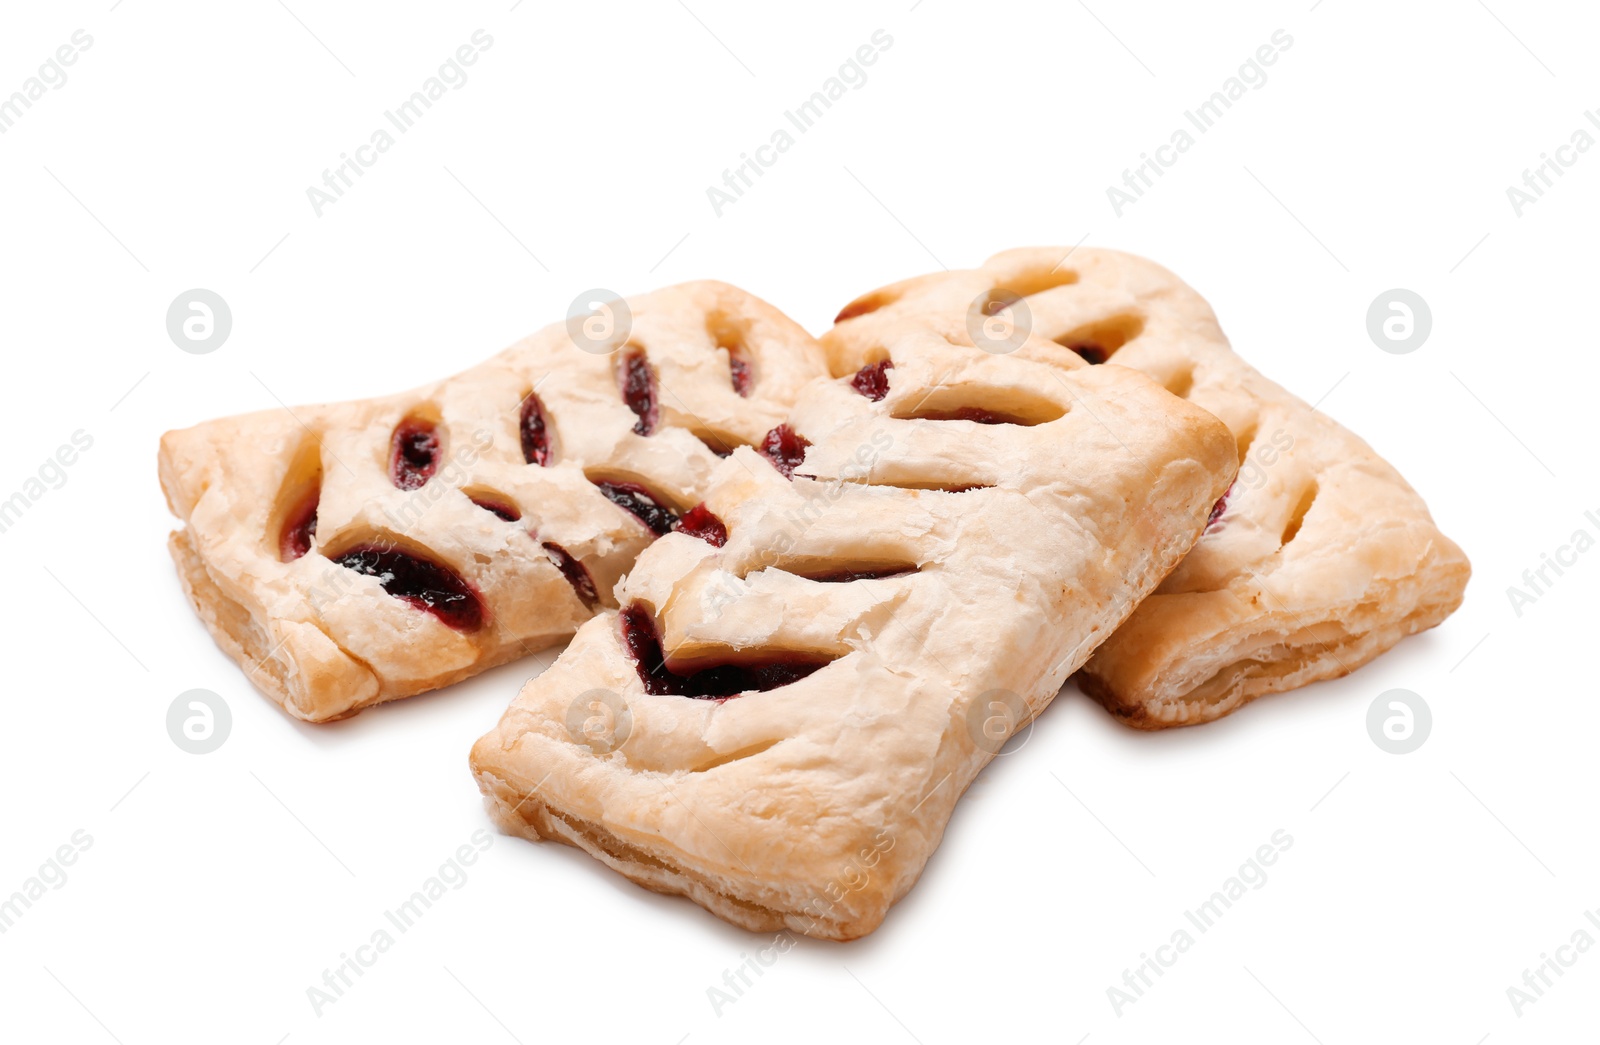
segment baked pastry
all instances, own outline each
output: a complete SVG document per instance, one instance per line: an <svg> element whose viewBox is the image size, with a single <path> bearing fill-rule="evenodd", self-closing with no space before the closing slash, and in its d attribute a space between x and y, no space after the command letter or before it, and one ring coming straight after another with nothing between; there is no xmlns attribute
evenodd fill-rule
<svg viewBox="0 0 1600 1045"><path fill-rule="evenodd" d="M550 327L455 377L400 395L341 404L263 411L166 433L160 444L160 477L171 509L185 524L169 543L186 593L219 645L245 668L253 683L300 719L325 722L366 706L434 689L563 640L611 599L612 587L641 551L696 505L721 455L758 440L785 417L798 387L826 371L815 339L771 306L730 285L702 281L665 289Z"/></svg>
<svg viewBox="0 0 1600 1045"><path fill-rule="evenodd" d="M764 456L743 447L719 466L704 502L718 522L700 538L670 533L645 551L617 591L623 608L588 621L553 666L525 685L496 728L475 744L470 761L492 817L505 832L573 844L646 888L686 896L735 925L843 940L869 933L917 879L963 791L1006 739L1048 705L1064 680L1185 554L1236 471L1235 443L1222 424L1131 370L1047 359L1029 350L990 357L916 326L881 346L852 378L818 381L802 393L790 421L764 442Z"/></svg>
<svg viewBox="0 0 1600 1045"><path fill-rule="evenodd" d="M1002 354L1023 340L1054 342L1056 352L1136 368L1226 423L1236 437L1240 475L1193 552L1090 661L1080 677L1083 687L1130 726L1152 729L1211 721L1260 696L1347 674L1408 635L1440 624L1460 604L1471 568L1461 550L1437 529L1419 495L1360 438L1267 379L1232 352L1210 308L1199 295L1163 268L1135 256L1098 249L1032 248L1005 251L974 270L938 273L892 284L847 304L823 341L834 374L852 372L909 322L1001 326L979 344Z"/></svg>

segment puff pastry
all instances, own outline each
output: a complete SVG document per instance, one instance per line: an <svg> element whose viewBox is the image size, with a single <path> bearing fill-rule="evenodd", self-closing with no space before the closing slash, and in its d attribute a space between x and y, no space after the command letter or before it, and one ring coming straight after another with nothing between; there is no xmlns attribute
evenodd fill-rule
<svg viewBox="0 0 1600 1045"><path fill-rule="evenodd" d="M917 326L882 344L853 378L813 382L768 450L779 469L748 448L719 465L705 501L724 526L708 540L671 533L645 551L617 591L623 609L588 621L553 666L527 684L495 728L474 745L470 761L491 815L505 832L569 843L651 890L684 895L734 925L845 940L870 932L917 879L963 791L1011 733L1043 710L1065 679L1186 554L1237 469L1235 442L1221 423L1125 367L1093 367L1033 350L990 357Z"/></svg>
<svg viewBox="0 0 1600 1045"><path fill-rule="evenodd" d="M1041 341L1095 363L1107 360L1139 370L1224 421L1236 436L1241 475L1193 552L1096 654L1079 677L1085 689L1130 726L1153 729L1211 721L1260 696L1347 674L1408 635L1437 625L1460 605L1471 568L1461 550L1436 528L1420 496L1360 438L1261 375L1231 351L1208 304L1173 274L1144 259L1106 249L1026 248L999 253L976 270L931 274L883 287L847 305L823 340L834 374L850 373L909 321L958 326L1004 312L1037 351ZM1003 352L1022 338L1015 334L987 346Z"/></svg>
<svg viewBox="0 0 1600 1045"><path fill-rule="evenodd" d="M594 342L558 323L455 377L404 394L355 402L269 411L208 422L161 438L160 478L171 510L185 523L169 542L186 593L218 644L245 668L253 683L295 716L315 722L341 717L369 705L434 689L563 640L603 605L636 556L698 502L720 456L759 439L784 418L798 388L826 371L820 347L806 332L769 305L729 285L701 281L630 299L631 329Z"/></svg>

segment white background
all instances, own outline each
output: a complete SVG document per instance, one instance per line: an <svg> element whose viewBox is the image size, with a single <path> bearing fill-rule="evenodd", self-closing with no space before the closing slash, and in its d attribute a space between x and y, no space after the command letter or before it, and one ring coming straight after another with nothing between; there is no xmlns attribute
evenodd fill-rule
<svg viewBox="0 0 1600 1045"><path fill-rule="evenodd" d="M1600 908L1592 765L1600 720L1591 665L1600 553L1588 553L1518 617L1505 591L1600 511L1594 473L1594 248L1600 156L1589 152L1519 218L1505 192L1600 107L1593 9L1555 2L1039 3L874 2L777 8L728 0L603 4L225 4L97 1L8 7L0 34L0 97L16 89L79 28L94 44L0 140L0 328L7 410L2 499L80 428L94 445L0 541L6 579L0 896L20 887L78 829L94 839L69 873L0 938L0 1016L7 1041L161 1042L510 1041L994 1041L1549 1042L1593 1031L1600 953L1588 952L1519 1017L1506 992ZM1476 570L1462 611L1348 678L1262 701L1215 725L1149 736L1121 728L1070 685L1027 740L978 779L918 886L874 935L848 946L802 940L718 1016L706 991L765 941L630 884L574 850L504 838L336 1004L315 1015L305 991L486 823L465 755L537 664L529 661L329 727L297 724L252 690L185 606L163 543L170 526L153 467L160 432L231 412L391 392L459 370L563 314L576 293L596 285L627 293L703 276L742 284L820 333L843 302L884 282L1025 244L1082 242L1151 255L1208 296L1241 354L1364 436L1415 484ZM448 96L319 219L304 192L480 27L495 42ZM893 47L742 199L716 216L705 192L880 28ZM1279 828L1294 839L1268 877L1120 1016L1106 993ZM1253 90L1119 218L1105 193L1280 28L1294 43ZM164 329L168 303L193 286L220 292L233 310L232 337L210 356L180 353ZM1379 352L1364 329L1368 304L1393 286L1420 292L1434 314L1431 339L1410 356ZM1433 734L1415 754L1387 755L1366 734L1368 704L1393 686L1419 692L1433 709ZM167 738L167 705L195 686L223 694L235 722L220 751L190 756Z"/></svg>

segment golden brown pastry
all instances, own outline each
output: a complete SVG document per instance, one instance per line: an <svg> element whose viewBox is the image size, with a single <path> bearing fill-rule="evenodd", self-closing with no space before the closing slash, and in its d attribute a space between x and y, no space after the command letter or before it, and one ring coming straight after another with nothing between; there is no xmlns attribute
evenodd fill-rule
<svg viewBox="0 0 1600 1045"><path fill-rule="evenodd" d="M918 325L883 340L854 377L813 382L763 456L744 448L719 465L705 500L718 522L700 537L670 533L645 551L617 591L622 610L590 620L553 666L525 686L497 727L476 743L470 761L493 819L507 832L574 845L650 890L684 895L737 926L847 940L871 931L920 875L962 793L1005 740L1047 706L1066 678L1188 551L1236 470L1235 442L1220 422L1125 367L1092 367L1027 347L1011 356L987 356Z"/></svg>
<svg viewBox="0 0 1600 1045"><path fill-rule="evenodd" d="M160 444L160 476L170 507L185 524L169 541L186 592L219 645L243 666L253 683L297 717L317 722L345 716L365 706L437 688L563 640L610 599L616 581L659 534L675 529L698 501L720 457L738 445L756 443L785 417L798 387L826 371L817 342L774 308L730 285L701 281L630 299L631 330L619 317L553 325L462 374L401 395L341 404L263 411L166 433Z"/></svg>
<svg viewBox="0 0 1600 1045"><path fill-rule="evenodd" d="M1054 342L1057 352L1135 368L1224 421L1236 436L1240 474L1195 550L1096 654L1079 677L1085 688L1130 726L1152 729L1211 721L1259 696L1346 674L1408 635L1440 624L1460 603L1471 568L1461 550L1437 529L1419 495L1361 439L1262 376L1232 352L1208 304L1172 273L1140 257L1099 249L1029 248L1001 252L976 270L937 273L892 284L847 304L823 341L834 374L851 373L910 321L970 328L989 351L1004 354L1016 343Z"/></svg>

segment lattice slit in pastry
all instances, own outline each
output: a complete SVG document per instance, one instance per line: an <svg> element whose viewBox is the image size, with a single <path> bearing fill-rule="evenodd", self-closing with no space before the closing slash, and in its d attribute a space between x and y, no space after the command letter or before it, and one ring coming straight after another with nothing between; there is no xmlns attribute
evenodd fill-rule
<svg viewBox="0 0 1600 1045"><path fill-rule="evenodd" d="M619 353L617 378L620 396L637 419L633 427L634 434L645 436L653 435L659 421L658 378L643 349L630 343Z"/></svg>
<svg viewBox="0 0 1600 1045"><path fill-rule="evenodd" d="M161 480L172 510L186 525L168 542L187 595L221 647L241 663L254 683L296 715L316 722L344 716L362 707L442 686L564 639L604 603L641 549L680 524L679 510L698 504L719 457L690 431L686 421L747 446L782 422L797 389L827 371L818 344L796 325L760 300L723 283L692 283L628 300L632 329L606 346L573 341L567 323L553 325L468 371L405 395L221 419L162 437ZM736 388L729 354L746 365L746 379Z"/></svg>
<svg viewBox="0 0 1600 1045"><path fill-rule="evenodd" d="M993 702L1006 700L1009 733L1040 713L1064 679L1184 555L1237 467L1235 440L1221 423L1128 369L1016 357L992 359L914 331L891 345L897 365L881 400L860 394L850 377L810 384L785 424L808 442L803 469L788 478L743 447L719 466L704 501L726 524L722 546L671 533L646 550L617 591L625 610L589 621L552 667L526 685L497 726L474 746L471 762L490 813L505 831L572 844L650 889L683 894L736 925L847 940L871 930L917 879L959 797L996 750L986 724ZM1057 398L1059 416L1034 426L982 426L899 415L935 390L964 388L978 398L1014 386ZM975 475L1007 471L1006 485L961 498L919 489L951 468ZM741 668L683 684L688 700L663 679L668 650L674 667L755 663L773 674L758 680ZM813 561L846 571L862 565L917 568L880 579L800 577ZM621 727L601 743L584 725L597 698Z"/></svg>
<svg viewBox="0 0 1600 1045"><path fill-rule="evenodd" d="M1239 488L1219 500L1206 535L1167 581L1097 653L1085 669L1084 683L1107 708L1133 726L1152 729L1210 721L1262 695L1345 674L1408 635L1440 624L1460 603L1471 569L1461 550L1438 530L1417 493L1359 438L1261 375L1232 352L1206 302L1169 272L1139 257L1093 248L1026 248L997 254L979 269L938 273L901 281L856 301L884 299L872 312L849 308L823 340L834 375L853 373L909 327L937 332L955 344L973 308L996 300L997 290L1027 291L1031 326L1013 354L1022 358L1075 345L1079 331L1098 330L1136 316L1142 325L1118 347L1112 362L1140 370L1230 425L1243 471ZM1029 282L1070 258L1075 284L1036 291ZM1277 637L1266 663L1246 652L1263 631ZM1316 489L1315 504L1281 516L1307 489ZM1237 665L1215 662L1239 649ZM1292 540L1293 553L1275 554Z"/></svg>
<svg viewBox="0 0 1600 1045"><path fill-rule="evenodd" d="M543 404L534 390L530 390L522 396L519 412L519 435L524 461L529 464L548 466L553 463L556 451L554 439Z"/></svg>
<svg viewBox="0 0 1600 1045"><path fill-rule="evenodd" d="M1113 357L1118 350L1141 334L1144 327L1144 320L1138 314L1120 313L1109 318L1081 325L1066 333L1052 338L1056 343L1075 352L1087 362L1093 365L1103 364Z"/></svg>

